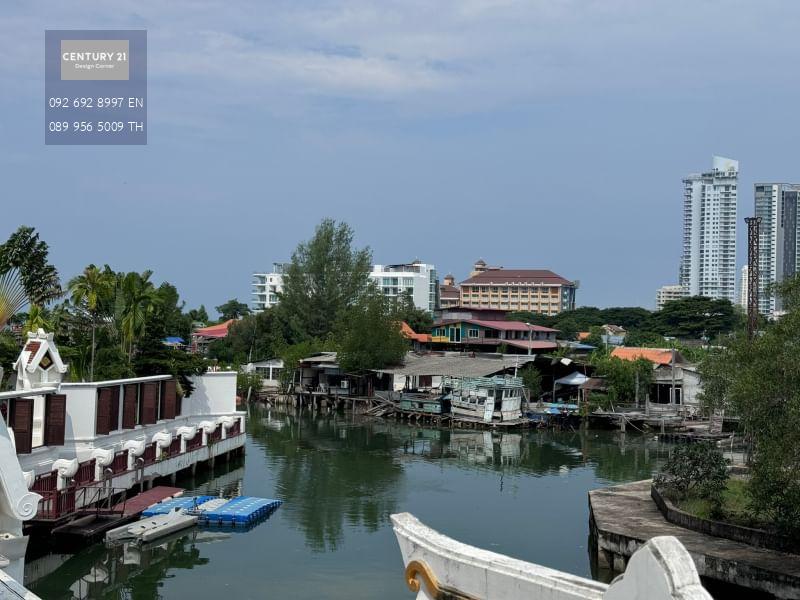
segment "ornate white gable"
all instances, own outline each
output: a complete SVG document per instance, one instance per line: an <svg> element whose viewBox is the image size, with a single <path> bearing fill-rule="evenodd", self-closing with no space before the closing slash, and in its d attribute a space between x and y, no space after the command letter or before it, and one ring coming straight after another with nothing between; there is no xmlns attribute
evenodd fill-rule
<svg viewBox="0 0 800 600"><path fill-rule="evenodd" d="M46 387L57 386L61 381L67 369L54 342L52 333L46 333L42 328L35 332L29 332L25 345L17 360L13 365L17 373L16 389L20 390L34 389L40 387Z"/></svg>

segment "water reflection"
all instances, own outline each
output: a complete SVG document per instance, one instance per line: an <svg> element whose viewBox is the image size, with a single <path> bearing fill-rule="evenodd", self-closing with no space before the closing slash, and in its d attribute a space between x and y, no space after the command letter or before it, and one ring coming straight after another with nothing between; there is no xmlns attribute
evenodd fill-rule
<svg viewBox="0 0 800 600"><path fill-rule="evenodd" d="M345 523L351 527L362 526L368 531L375 531L397 508L397 495L401 483L402 467L393 452L397 447L397 440L387 432L373 427L357 426L338 415L315 416L284 413L255 412L250 421L250 432L266 451L273 467L278 496L284 501L282 509L304 533L307 545L316 552L335 550L343 540L343 527Z"/></svg>
<svg viewBox="0 0 800 600"><path fill-rule="evenodd" d="M192 597L197 598L264 598L263 581L298 598L380 598L401 600L409 596L398 576L398 552L388 519L392 512L410 511L433 526L465 542L580 575L589 576L587 491L607 484L648 478L666 457L668 448L651 437L607 431L554 432L550 431L499 432L415 427L398 422L366 419L349 413L303 413L255 408L249 414L247 453L243 460L217 463L216 469L178 480L178 485L196 494L250 495L279 498L285 503L269 521L247 532L233 534L199 530L148 548L95 546L73 557L53 554L27 562L26 579L36 593L47 599Z"/></svg>
<svg viewBox="0 0 800 600"><path fill-rule="evenodd" d="M598 479L614 482L649 478L666 455L667 449L654 438L609 431L558 432L545 430L510 432L440 429L410 426L400 422L369 419L352 414L285 411L253 408L249 422L249 432L264 451L275 476L279 496L285 503L282 509L303 533L307 544L315 552L333 551L342 543L345 527L362 527L371 532L388 523L388 517L407 497L405 470L409 461L421 460L464 469L488 470L500 474L499 485L509 476L565 474L576 468L591 468Z"/></svg>

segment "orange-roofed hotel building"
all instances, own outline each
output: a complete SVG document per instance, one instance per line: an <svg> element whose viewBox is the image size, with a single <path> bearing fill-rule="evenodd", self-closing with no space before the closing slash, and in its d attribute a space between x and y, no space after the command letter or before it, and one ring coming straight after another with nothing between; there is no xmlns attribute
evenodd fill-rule
<svg viewBox="0 0 800 600"><path fill-rule="evenodd" d="M469 278L460 284L460 305L467 308L533 312L548 315L554 315L563 311L574 310L578 282L569 280L549 270L537 269L507 269L499 267L490 267L482 260L477 260Z"/></svg>

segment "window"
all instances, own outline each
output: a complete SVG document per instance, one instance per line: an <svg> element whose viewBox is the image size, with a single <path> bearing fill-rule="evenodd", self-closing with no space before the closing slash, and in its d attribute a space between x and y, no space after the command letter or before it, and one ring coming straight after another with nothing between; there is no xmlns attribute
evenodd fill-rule
<svg viewBox="0 0 800 600"><path fill-rule="evenodd" d="M479 337L479 330L476 328L472 328L468 329L468 337L472 338L476 338Z"/></svg>

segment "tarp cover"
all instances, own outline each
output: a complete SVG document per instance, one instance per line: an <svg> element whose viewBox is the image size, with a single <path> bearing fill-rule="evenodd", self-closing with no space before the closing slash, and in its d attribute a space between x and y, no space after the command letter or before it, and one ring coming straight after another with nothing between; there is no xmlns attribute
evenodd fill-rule
<svg viewBox="0 0 800 600"><path fill-rule="evenodd" d="M568 385L575 386L584 384L585 382L589 380L589 377L581 373L576 371L571 374L556 380L554 384L563 385Z"/></svg>

